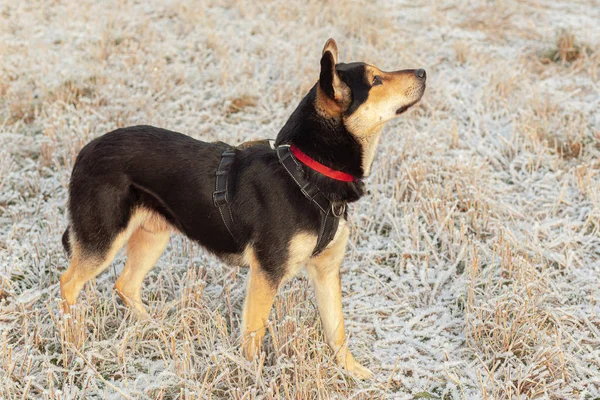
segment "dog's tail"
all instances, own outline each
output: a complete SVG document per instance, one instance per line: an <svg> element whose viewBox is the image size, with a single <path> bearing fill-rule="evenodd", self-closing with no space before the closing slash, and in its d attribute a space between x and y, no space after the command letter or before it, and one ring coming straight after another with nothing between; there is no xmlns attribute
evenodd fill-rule
<svg viewBox="0 0 600 400"><path fill-rule="evenodd" d="M71 257L71 247L69 231L70 227L68 227L65 231L62 236L62 241L63 247L69 258Z"/></svg>

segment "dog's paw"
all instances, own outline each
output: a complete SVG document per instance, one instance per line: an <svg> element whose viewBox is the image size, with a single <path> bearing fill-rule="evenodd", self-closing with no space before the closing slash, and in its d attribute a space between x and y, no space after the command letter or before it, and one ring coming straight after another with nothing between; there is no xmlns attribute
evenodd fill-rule
<svg viewBox="0 0 600 400"><path fill-rule="evenodd" d="M366 380L371 379L375 376L370 370L363 366L355 360L353 356L347 349L342 349L347 351L338 352L338 363L346 369L349 374L357 379Z"/></svg>
<svg viewBox="0 0 600 400"><path fill-rule="evenodd" d="M135 316L139 322L147 322L152 320L152 318L145 308L137 309L136 307L136 309L132 311L134 312Z"/></svg>
<svg viewBox="0 0 600 400"><path fill-rule="evenodd" d="M373 372L368 369L357 362L355 360L354 365L346 367L349 374L358 379L363 380L368 380L373 379L374 375Z"/></svg>
<svg viewBox="0 0 600 400"><path fill-rule="evenodd" d="M252 361L256 356L260 354L261 346L261 338L254 333L252 333L247 335L243 336L242 341L242 347L241 345L242 354L248 361Z"/></svg>

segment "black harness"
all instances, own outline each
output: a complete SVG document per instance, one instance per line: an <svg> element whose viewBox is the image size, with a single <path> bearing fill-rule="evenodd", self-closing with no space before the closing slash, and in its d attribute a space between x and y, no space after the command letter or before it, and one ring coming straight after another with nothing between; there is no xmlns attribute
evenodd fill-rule
<svg viewBox="0 0 600 400"><path fill-rule="evenodd" d="M340 217L344 216L346 211L346 202L332 202L320 191L318 187L305 178L302 164L296 158L291 151L289 145L284 145L274 148L271 141L261 141L240 145L240 148L246 148L256 144L268 144L276 151L280 163L301 190L302 194L316 206L320 213L320 227L316 246L312 254L317 256L333 239L338 229ZM225 227L235 242L239 243L235 230L235 223L230 206L230 193L228 187L228 174L230 166L235 158L236 148L230 148L223 152L216 174L215 190L213 194L214 205L218 208Z"/></svg>
<svg viewBox="0 0 600 400"><path fill-rule="evenodd" d="M213 193L213 200L214 204L219 210L222 219L227 230L237 244L239 242L234 232L234 220L229 203L228 176L229 169L235 158L235 149L231 148L226 150L222 153L220 162L216 174L215 190Z"/></svg>

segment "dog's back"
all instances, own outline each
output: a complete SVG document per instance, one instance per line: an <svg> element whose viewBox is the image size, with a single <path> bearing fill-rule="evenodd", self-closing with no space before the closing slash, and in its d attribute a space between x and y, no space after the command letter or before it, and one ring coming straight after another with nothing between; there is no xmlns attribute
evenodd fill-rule
<svg viewBox="0 0 600 400"><path fill-rule="evenodd" d="M201 142L182 134L148 126L138 126L113 131L91 142L82 149L76 161L71 178L69 206L72 231L70 237L75 239L80 247L87 252L102 254L107 251L116 235L126 228L133 214L141 208L160 214L168 223L181 230L185 229L181 221L187 221L186 214L203 214L209 225L211 220L208 216L212 210L212 201L210 189L214 184L214 172L225 145ZM190 207L179 207L185 195L194 200ZM190 193L181 193L181 187L196 191L192 197ZM221 222L215 219L215 225Z"/></svg>

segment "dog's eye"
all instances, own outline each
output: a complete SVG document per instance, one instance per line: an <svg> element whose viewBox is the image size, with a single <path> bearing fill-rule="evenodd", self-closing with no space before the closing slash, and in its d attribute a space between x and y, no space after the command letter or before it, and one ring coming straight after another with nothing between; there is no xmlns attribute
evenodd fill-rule
<svg viewBox="0 0 600 400"><path fill-rule="evenodd" d="M381 85L383 82L382 77L377 75L376 74L373 78L372 85L373 86Z"/></svg>

